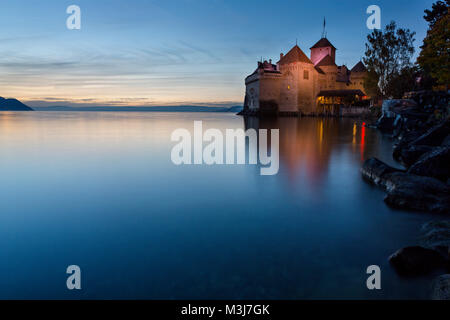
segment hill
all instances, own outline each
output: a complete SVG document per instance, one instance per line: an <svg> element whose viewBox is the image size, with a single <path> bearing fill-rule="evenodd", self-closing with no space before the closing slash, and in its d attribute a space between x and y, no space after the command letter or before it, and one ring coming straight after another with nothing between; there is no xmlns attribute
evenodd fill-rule
<svg viewBox="0 0 450 320"><path fill-rule="evenodd" d="M6 99L2 97L0 97L0 111L33 111L33 109L27 106L18 100L16 99Z"/></svg>

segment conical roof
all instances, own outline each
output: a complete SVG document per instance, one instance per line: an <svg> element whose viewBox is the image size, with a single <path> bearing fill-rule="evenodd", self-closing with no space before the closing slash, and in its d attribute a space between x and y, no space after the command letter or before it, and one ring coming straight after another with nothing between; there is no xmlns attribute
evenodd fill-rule
<svg viewBox="0 0 450 320"><path fill-rule="evenodd" d="M351 69L351 72L366 72L367 70L367 69L364 64L360 61Z"/></svg>
<svg viewBox="0 0 450 320"><path fill-rule="evenodd" d="M279 62L281 64L285 64L297 62L302 62L306 63L313 64L312 62L299 47L298 45L295 45L287 54L283 56Z"/></svg>
<svg viewBox="0 0 450 320"><path fill-rule="evenodd" d="M317 48L331 47L335 49L336 49L330 42L327 38L321 38L315 45L310 48L310 49Z"/></svg>

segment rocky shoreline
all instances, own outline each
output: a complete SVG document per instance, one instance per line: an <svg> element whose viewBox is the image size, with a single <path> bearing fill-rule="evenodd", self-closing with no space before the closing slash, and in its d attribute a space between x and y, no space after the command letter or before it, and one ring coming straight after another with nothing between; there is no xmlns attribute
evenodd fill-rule
<svg viewBox="0 0 450 320"><path fill-rule="evenodd" d="M362 177L367 181L383 188L386 192L385 202L392 207L400 209L433 212L445 214L450 214L450 118L448 94L422 94L412 96L416 99L388 100L383 103L381 118L376 122L375 127L382 132L391 134L393 139L397 140L393 152L393 159L403 165L405 169L396 169L375 158L367 159L361 169Z"/></svg>
<svg viewBox="0 0 450 320"><path fill-rule="evenodd" d="M404 169L396 169L375 158L371 158L365 161L361 169L363 179L384 189L386 193L384 200L388 206L398 209L435 213L445 215L450 214L450 118L448 93L439 93L421 92L412 94L408 97L413 99L389 100L384 102L382 116L374 126L381 131L392 135L397 141L393 150L393 159L403 165ZM450 220L439 220L429 222L422 226L422 236L419 245L401 248L389 257L389 262L400 276L414 277L440 272L444 273L435 279L431 285L431 298L439 300L450 300Z"/></svg>

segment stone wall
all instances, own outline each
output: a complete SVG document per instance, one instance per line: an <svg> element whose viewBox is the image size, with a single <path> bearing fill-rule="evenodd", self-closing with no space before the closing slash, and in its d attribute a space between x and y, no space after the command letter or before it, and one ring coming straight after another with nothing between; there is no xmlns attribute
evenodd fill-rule
<svg viewBox="0 0 450 320"><path fill-rule="evenodd" d="M279 111L282 112L294 112L311 113L315 108L315 97L317 93L316 82L317 84L317 72L312 64L300 62L290 64L282 65L280 70L283 74L283 80L281 81Z"/></svg>
<svg viewBox="0 0 450 320"><path fill-rule="evenodd" d="M349 89L358 89L362 91L363 92L365 92L364 85L364 80L367 73L365 72L352 72L350 78L350 84Z"/></svg>

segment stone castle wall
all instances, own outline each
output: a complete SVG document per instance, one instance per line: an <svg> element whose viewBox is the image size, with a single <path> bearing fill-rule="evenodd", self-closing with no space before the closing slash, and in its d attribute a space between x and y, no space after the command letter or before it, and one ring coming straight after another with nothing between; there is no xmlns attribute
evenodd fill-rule
<svg viewBox="0 0 450 320"><path fill-rule="evenodd" d="M315 48L311 49L311 59L306 58L297 58L292 62L282 61L284 55L280 55L280 63L273 65L271 60L258 63L258 69L251 75L246 78L246 91L244 108L255 111L268 112L314 114L318 112L317 107L317 96L321 90L341 90L358 89L364 92L364 78L367 72L350 72L346 66L339 67L334 64L321 66L317 68L314 65L328 55L332 56L332 61L335 62L335 48L330 46L323 48ZM302 51L296 46L291 51L295 49L299 51L304 55Z"/></svg>

